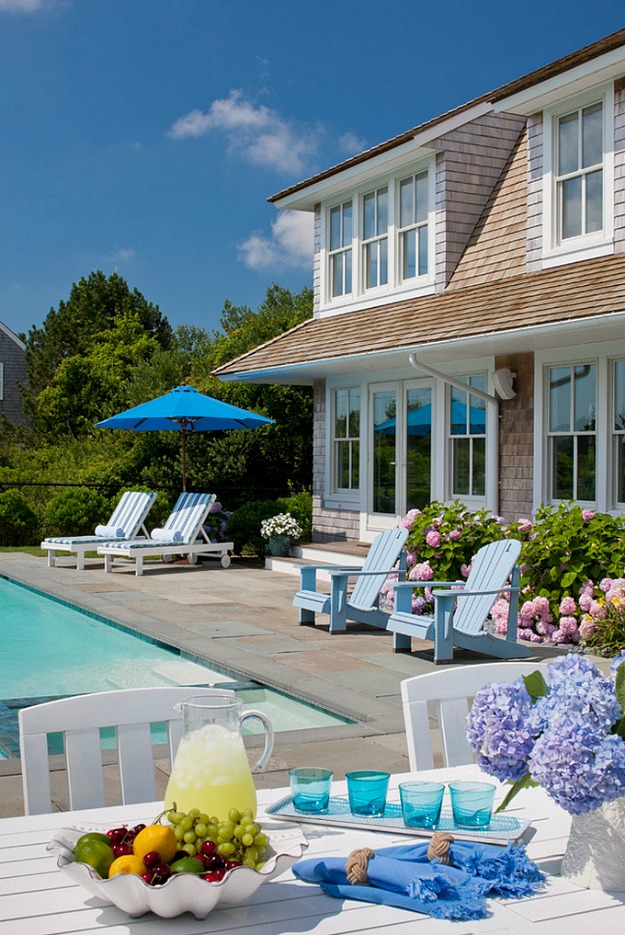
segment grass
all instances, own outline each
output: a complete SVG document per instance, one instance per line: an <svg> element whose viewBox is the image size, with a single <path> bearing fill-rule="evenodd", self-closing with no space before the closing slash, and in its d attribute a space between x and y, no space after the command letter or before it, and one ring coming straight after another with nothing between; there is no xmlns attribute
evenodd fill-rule
<svg viewBox="0 0 625 935"><path fill-rule="evenodd" d="M0 553L7 552L18 552L22 553L29 554L41 557L47 554L40 549L39 546L33 546L10 547L0 547Z"/></svg>

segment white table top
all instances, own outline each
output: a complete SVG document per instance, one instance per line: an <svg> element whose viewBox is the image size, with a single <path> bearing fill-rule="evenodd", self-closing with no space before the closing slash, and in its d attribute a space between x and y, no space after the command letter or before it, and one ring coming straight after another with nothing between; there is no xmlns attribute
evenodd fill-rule
<svg viewBox="0 0 625 935"><path fill-rule="evenodd" d="M520 794L510 807L510 813L533 820L526 836L528 854L550 875L544 890L531 898L505 901L489 900L490 916L480 921L449 922L394 908L326 896L318 886L296 881L290 870L260 888L245 906L216 910L204 920L197 920L188 912L174 919L161 919L149 913L135 920L91 896L57 868L55 859L45 848L56 829L77 824L116 824L151 820L160 812L160 802L0 820L0 935L162 935L203 935L207 933L253 935L337 935L371 932L381 935L412 933L419 935L467 935L474 932L495 935L538 933L552 935L622 935L625 930L625 893L618 895L579 889L557 876L571 819L537 788ZM310 845L305 856L347 855L353 848L366 846L375 847L412 841L412 837L308 824L302 826ZM441 779L476 778L474 766L421 773L420 777ZM286 793L285 789L259 791L259 816L263 808ZM398 802L397 783L407 776L392 776L388 800ZM335 783L334 792L344 795L345 783Z"/></svg>

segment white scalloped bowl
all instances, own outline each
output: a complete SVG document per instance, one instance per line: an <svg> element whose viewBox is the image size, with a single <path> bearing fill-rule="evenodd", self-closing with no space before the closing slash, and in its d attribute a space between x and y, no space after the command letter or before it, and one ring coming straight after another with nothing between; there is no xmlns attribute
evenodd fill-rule
<svg viewBox="0 0 625 935"><path fill-rule="evenodd" d="M262 884L281 874L298 860L308 845L301 828L294 826L269 828L265 825L263 829L268 836L267 859L261 871L241 866L228 871L220 882L211 883L192 873L175 874L161 886L150 886L139 875L119 874L110 879L102 879L92 867L74 860L73 849L79 837L89 831L106 831L104 827L73 827L60 829L47 846L47 850L57 855L57 867L92 895L115 905L130 916L137 917L149 911L164 918L171 918L188 911L198 919L203 919L217 906L234 906L246 902Z"/></svg>

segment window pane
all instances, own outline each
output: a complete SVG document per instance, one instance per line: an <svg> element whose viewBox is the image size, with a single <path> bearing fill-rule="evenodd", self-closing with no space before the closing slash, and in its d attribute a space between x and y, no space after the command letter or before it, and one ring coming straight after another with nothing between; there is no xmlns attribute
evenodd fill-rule
<svg viewBox="0 0 625 935"><path fill-rule="evenodd" d="M616 440L616 480L617 500L620 504L625 502L625 436L618 436Z"/></svg>
<svg viewBox="0 0 625 935"><path fill-rule="evenodd" d="M343 264L344 254L336 254L331 258L332 274L332 296L338 296L343 294Z"/></svg>
<svg viewBox="0 0 625 935"><path fill-rule="evenodd" d="M350 437L354 438L358 438L360 434L360 390L356 389L352 389L349 393L349 401L350 405L349 414L349 427L348 432Z"/></svg>
<svg viewBox="0 0 625 935"><path fill-rule="evenodd" d="M336 485L338 489L350 489L350 465L349 461L350 449L350 443L345 441L336 443Z"/></svg>
<svg viewBox="0 0 625 935"><path fill-rule="evenodd" d="M395 466L396 456L395 452L396 430L396 399L394 391L381 391L373 394L373 419L374 423L373 442L373 512L391 514L396 513L395 504Z"/></svg>
<svg viewBox="0 0 625 935"><path fill-rule="evenodd" d="M330 210L330 249L333 250L338 248L342 245L341 236L341 207L336 207Z"/></svg>
<svg viewBox="0 0 625 935"><path fill-rule="evenodd" d="M573 479L573 437L555 437L551 438L552 455L551 459L552 471L552 498L570 500L574 498Z"/></svg>
<svg viewBox="0 0 625 935"><path fill-rule="evenodd" d="M342 246L350 246L352 241L352 206L350 202L343 205L343 231ZM351 291L351 288L347 291Z"/></svg>
<svg viewBox="0 0 625 935"><path fill-rule="evenodd" d="M369 288L376 286L378 282L378 243L374 242L373 244L369 244L365 249L366 279L366 287Z"/></svg>
<svg viewBox="0 0 625 935"><path fill-rule="evenodd" d="M379 235L385 234L388 226L388 190L385 188L378 193L377 202L377 224L376 233Z"/></svg>
<svg viewBox="0 0 625 935"><path fill-rule="evenodd" d="M452 473L453 495L470 495L470 448L471 442L467 437L460 439L454 439L452 443Z"/></svg>
<svg viewBox="0 0 625 935"><path fill-rule="evenodd" d="M337 439L347 437L347 420L348 390L342 389L336 391L335 398L335 425L334 434Z"/></svg>
<svg viewBox="0 0 625 935"><path fill-rule="evenodd" d="M347 250L344 255L345 265L345 282L344 289L345 293L352 293L352 250Z"/></svg>
<svg viewBox="0 0 625 935"><path fill-rule="evenodd" d="M428 210L428 172L420 173L416 178L416 220L419 222L427 220Z"/></svg>
<svg viewBox="0 0 625 935"><path fill-rule="evenodd" d="M481 438L475 438L472 445L473 453L472 489L471 493L475 496L485 496L485 465L486 461L485 454L485 437Z"/></svg>
<svg viewBox="0 0 625 935"><path fill-rule="evenodd" d="M416 230L412 229L402 234L402 279L413 278L416 274Z"/></svg>
<svg viewBox="0 0 625 935"><path fill-rule="evenodd" d="M595 365L582 365L574 368L574 428L575 432L586 431L595 431Z"/></svg>
<svg viewBox="0 0 625 935"><path fill-rule="evenodd" d="M486 431L486 402L470 394L469 425L469 432L473 435L484 435Z"/></svg>
<svg viewBox="0 0 625 935"><path fill-rule="evenodd" d="M450 435L467 435L467 393L452 386L450 393L450 406L451 410L450 415Z"/></svg>
<svg viewBox="0 0 625 935"><path fill-rule="evenodd" d="M586 177L586 233L603 230L603 185L602 170L590 173Z"/></svg>
<svg viewBox="0 0 625 935"><path fill-rule="evenodd" d="M371 193L363 197L363 238L368 239L374 236L376 231L375 224L375 193Z"/></svg>
<svg viewBox="0 0 625 935"><path fill-rule="evenodd" d="M614 367L614 430L625 430L625 360L620 360L615 362Z"/></svg>
<svg viewBox="0 0 625 935"><path fill-rule="evenodd" d="M562 202L561 206L562 224L562 238L564 239L580 235L582 231L581 222L581 176L566 180L561 185L561 194Z"/></svg>
<svg viewBox="0 0 625 935"><path fill-rule="evenodd" d="M602 104L598 103L584 109L582 113L582 167L586 167L601 164L603 160L603 133Z"/></svg>
<svg viewBox="0 0 625 935"><path fill-rule="evenodd" d="M414 183L412 179L408 179L400 182L400 227L404 227L414 222Z"/></svg>
<svg viewBox="0 0 625 935"><path fill-rule="evenodd" d="M595 500L595 436L581 436L577 438L578 456L578 479L576 499L591 501Z"/></svg>
<svg viewBox="0 0 625 935"><path fill-rule="evenodd" d="M406 422L407 446L406 490L407 501L406 509L422 508L431 501L431 437L432 421L431 390L427 388L412 388L407 391L407 418Z"/></svg>
<svg viewBox="0 0 625 935"><path fill-rule="evenodd" d="M388 248L387 239L385 238L379 242L379 262L380 266L379 275L379 283L380 285L388 283Z"/></svg>
<svg viewBox="0 0 625 935"><path fill-rule="evenodd" d="M352 459L351 466L352 474L351 489L357 489L360 487L359 478L359 440L352 441Z"/></svg>
<svg viewBox="0 0 625 935"><path fill-rule="evenodd" d="M571 375L570 367L560 368L550 368L549 375L550 384L549 391L549 431L554 432L570 431L571 426L570 405Z"/></svg>
<svg viewBox="0 0 625 935"><path fill-rule="evenodd" d="M418 269L419 275L425 275L428 271L428 245L427 226L423 226L419 228L419 264Z"/></svg>
<svg viewBox="0 0 625 935"><path fill-rule="evenodd" d="M579 124L578 113L574 112L561 118L558 123L558 175L564 175L579 169L578 134L578 128Z"/></svg>

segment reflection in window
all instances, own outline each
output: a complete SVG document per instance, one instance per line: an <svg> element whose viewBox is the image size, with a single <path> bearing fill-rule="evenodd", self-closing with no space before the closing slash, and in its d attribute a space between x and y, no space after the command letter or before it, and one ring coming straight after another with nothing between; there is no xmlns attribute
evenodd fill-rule
<svg viewBox="0 0 625 935"><path fill-rule="evenodd" d="M471 387L486 392L486 375L475 375L459 379L467 384L467 392L455 387L450 387L449 400L449 430L451 454L451 476L452 496L484 497L486 489L486 401L470 392Z"/></svg>
<svg viewBox="0 0 625 935"><path fill-rule="evenodd" d="M406 489L406 510L416 508L421 509L431 501L431 476L432 392L429 387L408 388L406 395L406 426L407 448Z"/></svg>
<svg viewBox="0 0 625 935"><path fill-rule="evenodd" d="M356 387L338 389L334 391L334 490L357 490L359 486L359 459L360 421L360 389Z"/></svg>
<svg viewBox="0 0 625 935"><path fill-rule="evenodd" d="M548 414L549 437L548 454L549 461L550 497L555 500L577 500L594 502L596 497L596 368L594 364L549 367Z"/></svg>
<svg viewBox="0 0 625 935"><path fill-rule="evenodd" d="M603 226L603 102L597 102L560 117L557 122L556 155L556 182L559 241L601 231Z"/></svg>
<svg viewBox="0 0 625 935"><path fill-rule="evenodd" d="M363 227L362 234L365 284L365 289L374 288L388 283L388 188L385 187L367 194L363 198Z"/></svg>
<svg viewBox="0 0 625 935"><path fill-rule="evenodd" d="M622 506L625 502L625 360L616 360L613 366L613 429L612 438L615 481L615 504Z"/></svg>
<svg viewBox="0 0 625 935"><path fill-rule="evenodd" d="M335 297L351 293L352 289L352 202L348 201L331 209L329 221L330 230L329 243L329 252L331 295Z"/></svg>
<svg viewBox="0 0 625 935"><path fill-rule="evenodd" d="M392 390L374 392L372 397L373 413L373 497L372 509L374 513L396 514L396 437L397 433L396 418L396 393Z"/></svg>
<svg viewBox="0 0 625 935"><path fill-rule="evenodd" d="M427 274L428 270L428 172L424 171L401 181L399 187L399 237L400 277L402 281Z"/></svg>

